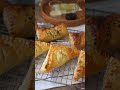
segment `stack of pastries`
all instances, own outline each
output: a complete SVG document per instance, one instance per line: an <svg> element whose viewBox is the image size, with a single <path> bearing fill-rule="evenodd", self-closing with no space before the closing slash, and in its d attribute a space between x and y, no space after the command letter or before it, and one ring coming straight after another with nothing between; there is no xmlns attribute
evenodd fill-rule
<svg viewBox="0 0 120 90"><path fill-rule="evenodd" d="M59 44L50 44L48 51L48 53L44 61L40 71L44 73L47 73L54 69L59 67L70 61L73 58L79 56L77 65L74 72L73 78L74 80L78 80L80 77L89 76L94 74L106 68L108 62L110 58L110 56L103 50L106 45L113 46L117 48L119 48L116 43L120 44L119 43L119 38L117 39L115 39L119 36L114 34L117 32L119 33L118 26L119 28L119 24L115 22L116 18L118 23L119 21L119 15L113 15L107 17L107 22L105 19L105 22L101 25L105 25L102 27L99 26L100 22L106 17L98 17L94 18L94 21L93 18L92 18L93 21L89 21L91 18L88 19L86 27L87 27L87 31L86 42L89 43L90 47L86 49L87 52L85 53L85 32L76 33L74 32L68 32L66 27L65 24L61 24L57 26L50 28L45 29L41 28L37 29L37 33L38 39L39 40L43 42L51 42L51 41L60 39L66 36L69 36L69 41L71 44L71 46ZM109 26L113 26L117 27L114 29L117 31L115 31L112 29L114 28ZM103 32L104 28L105 30L104 34L100 31L102 30ZM100 39L104 37L106 38L103 40ZM118 41L114 41L113 39L117 40ZM99 49L100 49L102 50L100 52ZM95 27L95 23L97 23L96 25ZM111 21L112 23L108 22ZM95 30L98 29L98 31ZM104 53L104 54L101 53L105 52ZM107 29L110 28L109 30ZM85 60L86 57L86 62ZM84 69L87 68L86 70ZM111 37L111 41L110 39ZM100 48L104 48L102 49ZM113 20L115 21L112 21ZM101 36L102 35L104 36ZM107 43L109 44L106 44Z"/></svg>
<svg viewBox="0 0 120 90"><path fill-rule="evenodd" d="M39 42L40 41L41 43L45 43L48 45L44 45L42 49L39 51L48 51L47 55L44 61L40 70L43 73L47 73L63 65L68 62L72 59L80 55L77 66L76 67L74 74L74 80L78 80L79 78L85 76L83 75L78 75L82 73L81 72L85 73L85 69L83 72L81 66L81 64L84 68L86 66L83 64L78 63L81 62L80 60L82 57L82 62L85 62L85 53L84 49L85 45L85 32L76 33L72 32L68 32L66 24L62 23L58 25L51 28L43 28L37 27L36 30L36 34ZM56 44L48 43L55 40L61 39L67 36L68 36L69 38L69 40L71 44L70 46L61 44ZM38 50L37 47L36 50ZM81 69L81 71L78 70Z"/></svg>

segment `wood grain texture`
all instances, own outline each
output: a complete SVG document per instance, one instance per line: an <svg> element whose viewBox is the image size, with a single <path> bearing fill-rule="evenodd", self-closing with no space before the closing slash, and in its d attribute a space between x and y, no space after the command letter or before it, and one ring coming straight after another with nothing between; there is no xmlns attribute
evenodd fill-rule
<svg viewBox="0 0 120 90"><path fill-rule="evenodd" d="M60 23L64 23L68 25L66 26L77 26L83 24L85 21L85 2L83 1L78 1L80 0L76 1L77 4L78 2L78 4L82 9L82 11L80 11L76 12L78 19L74 20L67 20L65 19L65 15L62 16L58 18L54 18L49 15L49 13L51 10L50 6L47 4L51 1L49 0L44 0L46 1L42 1L41 6L40 6L42 18L47 22L52 23L54 25L58 25ZM64 3L75 3L75 0L60 0Z"/></svg>

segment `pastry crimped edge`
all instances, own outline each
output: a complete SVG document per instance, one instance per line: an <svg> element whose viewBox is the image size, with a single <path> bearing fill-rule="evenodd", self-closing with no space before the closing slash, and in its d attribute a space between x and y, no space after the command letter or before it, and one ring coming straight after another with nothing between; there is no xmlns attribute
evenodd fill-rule
<svg viewBox="0 0 120 90"><path fill-rule="evenodd" d="M85 33L86 32L82 31L78 33L76 32L69 32L69 40L71 44L72 45L77 48L80 49L84 49L85 45Z"/></svg>
<svg viewBox="0 0 120 90"><path fill-rule="evenodd" d="M35 58L47 51L49 50L50 44L45 42L35 41Z"/></svg>
<svg viewBox="0 0 120 90"><path fill-rule="evenodd" d="M64 38L66 35L68 35L68 31L66 26L66 24L62 23L58 25L50 28L41 28L41 27L38 27L36 28L36 33L38 40L42 41L42 42L50 42L50 41L58 40L58 39ZM56 33L57 32L57 34L53 34L53 33ZM50 34L48 35L48 34ZM51 35L52 34L52 35ZM55 35L55 36L54 35ZM54 38L53 37L54 37Z"/></svg>

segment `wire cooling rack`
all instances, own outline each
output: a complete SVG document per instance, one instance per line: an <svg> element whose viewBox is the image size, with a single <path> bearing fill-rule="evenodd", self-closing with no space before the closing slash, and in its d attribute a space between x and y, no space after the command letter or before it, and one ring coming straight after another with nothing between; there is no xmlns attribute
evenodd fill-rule
<svg viewBox="0 0 120 90"><path fill-rule="evenodd" d="M30 65L31 64L30 60L29 62L27 62L21 65L16 67L9 71L0 76L0 90L18 90L21 85L22 85L23 81L24 80L27 73Z"/></svg>
<svg viewBox="0 0 120 90"><path fill-rule="evenodd" d="M70 85L80 83L86 82L85 81L84 77L79 79L78 81L74 81L73 79L73 75L77 62L77 58L74 59L62 66L54 70L53 71L46 74L41 73L40 70L41 67L44 60L46 56L46 54L41 55L37 60L36 58L35 65L35 69L36 67L35 72L36 72L35 75L35 79L36 81L41 80L46 80L47 81L56 83L66 85Z"/></svg>
<svg viewBox="0 0 120 90"><path fill-rule="evenodd" d="M55 83L60 84L65 86L69 85L78 84L78 82L81 86L80 87L84 90L85 88L85 78L83 77L78 80L79 81L74 81L73 78L74 71L77 64L78 58L76 58L70 61L64 65L54 70L53 71L46 74L41 73L40 70L40 69L42 65L44 60L45 60L47 53L46 53L42 55L35 60L35 81L40 81L42 80L54 83L57 84ZM70 45L70 43L68 41L68 36L66 37L65 38L61 40L57 40L53 42L50 43L65 44ZM84 24L82 27L82 30L80 25L80 27L73 28L75 29L69 27L68 30L70 32L78 32L86 30L84 28ZM45 24L50 26L47 27L51 26L51 25L44 22L44 23L44 25L42 25L43 23L43 22L41 23L38 23L39 26L42 26L44 27L45 25Z"/></svg>
<svg viewBox="0 0 120 90"><path fill-rule="evenodd" d="M0 90L18 90L22 84L28 72L29 68L31 64L31 61L28 61L23 64L18 66L17 66L9 71L0 76ZM0 18L0 36L1 34L8 35L8 32L3 22L3 19L1 15Z"/></svg>

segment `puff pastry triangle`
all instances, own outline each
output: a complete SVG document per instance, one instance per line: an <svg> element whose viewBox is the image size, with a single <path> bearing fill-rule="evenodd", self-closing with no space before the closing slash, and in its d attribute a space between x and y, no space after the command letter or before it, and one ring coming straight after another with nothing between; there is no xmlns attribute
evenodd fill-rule
<svg viewBox="0 0 120 90"><path fill-rule="evenodd" d="M49 49L50 44L48 43L37 41L35 41L35 57L37 57L46 51L50 50Z"/></svg>
<svg viewBox="0 0 120 90"><path fill-rule="evenodd" d="M79 49L84 49L85 47L85 32L81 31L80 33L72 32L69 33L69 38L71 45L72 45L78 48Z"/></svg>
<svg viewBox="0 0 120 90"><path fill-rule="evenodd" d="M63 38L68 35L68 31L66 25L64 24L60 24L54 27L48 28L41 28L37 27L36 29L36 33L38 40L39 40L43 42L48 42L56 40Z"/></svg>
<svg viewBox="0 0 120 90"><path fill-rule="evenodd" d="M78 55L79 55L79 49L78 51L75 47L67 46L67 45L53 44L54 45L50 45L50 49L49 50L46 58L45 61L44 61L40 71L44 73L47 73L58 67L62 66L63 65L67 62L74 58Z"/></svg>
<svg viewBox="0 0 120 90"><path fill-rule="evenodd" d="M84 77L85 75L85 51L81 50L80 53L78 60L78 62L76 68L74 72L74 77L73 75L74 80L78 80L80 77Z"/></svg>

